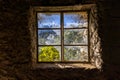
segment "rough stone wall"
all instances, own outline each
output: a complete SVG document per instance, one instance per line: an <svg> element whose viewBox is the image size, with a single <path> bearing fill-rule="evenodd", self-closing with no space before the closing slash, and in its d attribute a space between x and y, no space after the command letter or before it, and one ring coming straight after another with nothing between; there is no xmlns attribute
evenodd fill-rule
<svg viewBox="0 0 120 80"><path fill-rule="evenodd" d="M36 30L37 32L36 23L35 25L36 21L35 16L32 16L36 14L33 10L34 9L30 7L29 10L29 12L28 16L29 14L28 23L30 34L30 38L31 44L30 45L31 59L31 64L30 62L31 66L35 67L36 65L34 64L38 61L37 60L36 61L37 57L36 55L38 54L34 54L38 52L36 51L37 49L37 42L36 38L37 40L37 35L35 34L37 34Z"/></svg>
<svg viewBox="0 0 120 80"><path fill-rule="evenodd" d="M98 24L97 20L98 22L97 18L98 20L97 14L97 10L95 5L93 8L92 6L89 16L89 34L90 44L89 42L90 46L90 59L93 64L94 65L98 68L101 68L102 63L101 54L102 56L101 52L102 54L101 42L100 38L98 34Z"/></svg>
<svg viewBox="0 0 120 80"><path fill-rule="evenodd" d="M95 69L89 70L91 69L84 69L80 68L74 69L69 68L67 69L53 69L55 68L49 69L31 69L31 50L30 52L31 43L30 32L28 24L29 14L29 10L30 4L29 0L0 0L0 80L120 80L120 71L119 67L120 63L119 59L120 53L120 49L119 51L120 45L120 37L119 39L120 31L120 26L119 22L120 14L119 8L119 4L117 1L109 0L99 0L97 1L98 15L98 25L99 23L98 32L101 39L102 51L102 57L104 64L101 72ZM78 4L79 0L70 0L71 1L70 5ZM55 5L61 5L63 4L60 0L60 4L57 1ZM47 5L46 1L44 0L43 1L43 3ZM66 2L64 5L69 5L69 0L67 4Z"/></svg>
<svg viewBox="0 0 120 80"><path fill-rule="evenodd" d="M29 67L28 63L29 63L31 58L30 51L30 33L28 29L28 11L29 7L27 3L24 1L5 0L0 0L0 80L17 80L19 79L24 80L28 80L25 78L27 77L23 75L28 73L29 72L25 72L30 68L27 67ZM23 78L25 79L20 79Z"/></svg>
<svg viewBox="0 0 120 80"><path fill-rule="evenodd" d="M120 17L120 14L119 16L120 12L119 7L118 0L113 1L111 0L100 0L100 2L97 2L98 6L97 4L98 8L98 22L100 27L99 27L98 31L101 38L102 45L103 49L103 52L106 54L103 54L103 59L105 62L106 63L111 64L115 63L113 64L120 64L119 58L120 54L119 55L120 51L119 53L120 46L119 48L120 44L120 40L119 36L120 34L119 30L120 32L120 26L119 28L120 24L119 25L120 19L119 21Z"/></svg>
<svg viewBox="0 0 120 80"><path fill-rule="evenodd" d="M120 68L119 70L120 64L120 59L119 61L120 57L120 23L119 25L120 21L120 12L119 8L120 6L118 2L120 0L98 0L97 2L98 18L99 27L98 28L98 35L100 36L101 40L102 53L103 67L103 71L107 77L108 80L112 79L113 80L120 80Z"/></svg>

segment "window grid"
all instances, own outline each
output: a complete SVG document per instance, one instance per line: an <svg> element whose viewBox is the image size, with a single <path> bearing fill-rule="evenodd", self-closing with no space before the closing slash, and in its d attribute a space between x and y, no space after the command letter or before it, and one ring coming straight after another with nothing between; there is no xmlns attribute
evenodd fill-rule
<svg viewBox="0 0 120 80"><path fill-rule="evenodd" d="M60 13L60 28L51 28L54 30L60 30L61 34L60 32L61 36L61 45L51 45L53 44L49 45L39 45L38 42L38 30L49 30L49 28L38 28L37 21L38 20L36 20L37 29L37 62L39 62L38 60L38 47L43 46L61 46L61 60L59 61L51 61L49 62L48 60L49 64L50 62L78 62L89 63L90 61L89 48L89 25L87 25L87 27L75 28L64 28L64 15L63 17L64 13L65 12L58 12L56 13ZM88 48L87 53L88 51L87 55L88 53L88 61L64 61L64 46L86 46ZM74 30L72 29L77 29L81 30L82 29L86 29L87 31L87 37L88 41L87 44L73 44L67 45L69 44L64 44L64 30ZM88 24L89 24L88 17L89 19L88 15L89 15L87 12L87 18L88 16L87 20ZM37 19L37 14L37 13L41 13L42 12L37 12L36 14L36 18ZM40 63L44 62L43 63L45 62L43 61L42 61ZM54 13L56 12L52 12L50 13ZM72 12L67 11L70 13ZM79 11L74 11L77 12ZM49 12L44 12L47 13ZM44 13L43 11L42 13Z"/></svg>

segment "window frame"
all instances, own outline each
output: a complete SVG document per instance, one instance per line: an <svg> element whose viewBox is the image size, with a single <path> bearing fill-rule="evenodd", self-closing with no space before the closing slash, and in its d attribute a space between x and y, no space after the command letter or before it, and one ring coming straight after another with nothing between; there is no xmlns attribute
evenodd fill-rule
<svg viewBox="0 0 120 80"><path fill-rule="evenodd" d="M67 6L45 6L47 7L43 6L31 6L29 12L30 12L29 25L27 26L30 26L31 40L32 44L31 42L31 51L32 55L31 53L32 59L31 57L32 65L31 63L32 69L41 68L43 69L46 68L44 69L49 68L85 68L90 69L97 68L96 65L95 66L93 62L92 64L90 56L89 57L90 62L89 60L89 62L73 62L75 63L71 62L65 62L67 63L61 62L38 62L37 58L36 54L37 56L37 50L38 52L37 47L37 42L36 40L38 32L37 34L36 24L37 26L36 21L36 16L37 18L36 13L37 12L42 12L40 11L45 12L52 12L56 11L54 12L63 11L73 11L71 12L76 11L86 11L91 12L91 9L95 7L97 5L93 4L83 4L85 5L81 5ZM89 17L90 17L88 13L88 18L89 19L87 20L90 20ZM89 56L91 53L90 52L90 51L91 50L87 50L89 51ZM90 33L88 37L89 39L90 37ZM90 21L88 21L88 26L89 24L89 22ZM90 44L90 42L88 41L89 43L87 44ZM89 32L89 27L88 30ZM90 45L89 46L90 48Z"/></svg>
<svg viewBox="0 0 120 80"><path fill-rule="evenodd" d="M40 63L55 63L53 62L62 63L60 62L65 63L90 63L90 48L89 50L90 46L89 48L90 43L89 34L89 15L90 11L88 10L73 10L75 11L69 10L63 11L59 10L61 11L37 11L36 14L36 22L37 34L36 32L37 36L37 40L36 38L37 44L37 56L36 54L37 58L37 62ZM57 13L61 14L60 15L60 28L51 28L55 30L60 30L61 34L60 32L61 40L61 41L60 45L53 45L55 44L51 45L39 45L38 40L38 32L40 29L45 30L50 30L47 28L39 28L38 25L37 14L39 14L40 13L54 13L52 14ZM87 53L88 57L87 61L76 61L78 60L74 61L64 61L64 53L65 55L64 50L64 46L83 46L87 47ZM75 28L64 28L64 14L67 13L76 13L77 12L78 13L85 12L87 16L87 24L88 22L87 27ZM61 57L60 61L38 61L38 50L39 52L38 48L41 46L60 46L61 48ZM76 30L74 29L84 30L82 29L87 30L87 44L71 44L67 45L69 44L64 44L64 30Z"/></svg>

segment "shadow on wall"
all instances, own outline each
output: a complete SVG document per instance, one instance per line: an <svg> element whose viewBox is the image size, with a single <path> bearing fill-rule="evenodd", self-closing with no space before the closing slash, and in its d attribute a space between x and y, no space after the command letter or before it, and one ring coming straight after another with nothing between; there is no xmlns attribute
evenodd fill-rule
<svg viewBox="0 0 120 80"><path fill-rule="evenodd" d="M95 1L93 0L42 0L34 1L36 0L31 0L30 4L31 2L31 6L32 5L38 6L36 5L40 6L38 5L45 6L65 6L70 5L68 6L72 5L83 4L88 4L95 3Z"/></svg>

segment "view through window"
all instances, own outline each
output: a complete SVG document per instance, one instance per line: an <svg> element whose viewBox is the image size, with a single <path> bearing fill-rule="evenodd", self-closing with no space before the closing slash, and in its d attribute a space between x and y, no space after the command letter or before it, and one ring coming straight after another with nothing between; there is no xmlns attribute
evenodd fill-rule
<svg viewBox="0 0 120 80"><path fill-rule="evenodd" d="M38 52L37 56L38 62L88 62L89 60L88 37L88 16L87 12L83 11L84 12L37 12L37 31L38 39L37 37L38 47Z"/></svg>

